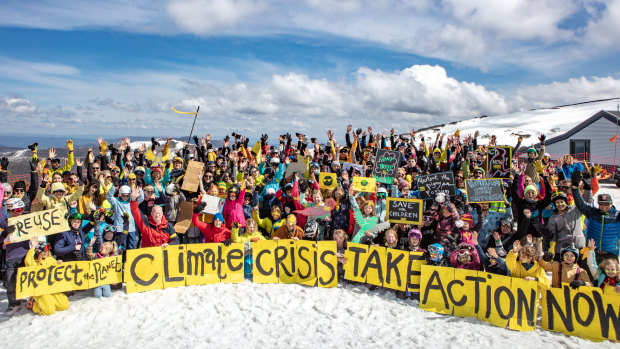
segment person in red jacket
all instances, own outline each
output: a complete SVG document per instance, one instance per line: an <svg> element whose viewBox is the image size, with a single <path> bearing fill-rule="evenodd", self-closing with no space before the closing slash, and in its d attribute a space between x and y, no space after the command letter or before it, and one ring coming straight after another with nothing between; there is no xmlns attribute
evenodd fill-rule
<svg viewBox="0 0 620 349"><path fill-rule="evenodd" d="M231 237L231 232L224 225L224 219L222 213L215 213L212 224L205 223L200 220L200 212L206 207L206 203L200 202L194 209L194 213L192 217L192 224L203 234L205 243L223 243L227 244L232 242Z"/></svg>
<svg viewBox="0 0 620 349"><path fill-rule="evenodd" d="M141 247L149 247L173 245L179 244L179 239L172 224L168 222L163 213L163 208L160 206L153 206L150 216L143 215L139 209L137 200L140 195L140 189L133 189L130 207L136 226L141 233L142 242Z"/></svg>

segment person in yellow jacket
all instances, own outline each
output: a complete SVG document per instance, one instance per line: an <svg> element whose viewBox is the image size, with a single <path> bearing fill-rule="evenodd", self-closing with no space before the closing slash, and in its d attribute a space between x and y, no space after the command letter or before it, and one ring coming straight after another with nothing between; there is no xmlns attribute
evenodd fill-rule
<svg viewBox="0 0 620 349"><path fill-rule="evenodd" d="M269 238L271 238L277 229L284 225L286 223L282 216L282 210L281 206L277 205L273 205L271 209L271 216L260 219L259 211L256 207L252 212L252 216L254 221L262 228L269 234Z"/></svg>
<svg viewBox="0 0 620 349"><path fill-rule="evenodd" d="M239 236L239 227L237 223L233 223L231 233L231 240L236 243L257 242L257 241L266 240L266 238L262 235L258 229L257 223L252 218L248 218L245 222L245 231L243 235Z"/></svg>
<svg viewBox="0 0 620 349"><path fill-rule="evenodd" d="M45 188L47 185L47 181L43 180L37 192L36 198L43 206L44 210L55 208L61 208L67 210L69 210L71 202L77 202L83 193L84 191L84 186L81 181L76 191L71 195L65 195L66 191L64 185L60 182L52 183L51 188L52 196L45 196Z"/></svg>
<svg viewBox="0 0 620 349"><path fill-rule="evenodd" d="M34 301L32 308L33 312L42 315L51 315L58 311L63 311L69 308L69 301L67 297L64 293L47 294L33 297ZM49 248L49 244L43 242L39 242L37 237L35 237L30 240L30 248L26 255L24 262L26 267L32 267L37 266L46 267L50 267L59 263L50 255Z"/></svg>
<svg viewBox="0 0 620 349"><path fill-rule="evenodd" d="M506 265L510 271L511 277L520 278L531 281L537 281L539 287L542 286L548 287L550 284L549 280L542 266L538 264L535 260L537 252L534 246L529 245L522 247L519 240L518 240L513 243L513 249L508 254L506 258Z"/></svg>
<svg viewBox="0 0 620 349"><path fill-rule="evenodd" d="M74 164L73 142L70 139L66 141L68 151L68 155L67 162L62 168L60 167L61 159L56 157L56 153L54 149L50 149L48 153L49 157L47 158L50 163L50 168L48 169L48 173L51 179L54 173L60 173L61 175L66 171L70 171Z"/></svg>

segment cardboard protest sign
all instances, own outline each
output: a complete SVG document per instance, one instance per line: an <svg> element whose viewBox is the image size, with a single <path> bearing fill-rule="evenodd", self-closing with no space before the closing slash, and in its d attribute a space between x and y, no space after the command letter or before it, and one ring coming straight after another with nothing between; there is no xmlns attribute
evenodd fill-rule
<svg viewBox="0 0 620 349"><path fill-rule="evenodd" d="M8 219L8 226L15 226L15 230L9 237L9 243L13 243L28 240L33 237L50 235L70 230L66 217L65 219L66 210L56 208L53 209L26 214L14 217Z"/></svg>
<svg viewBox="0 0 620 349"><path fill-rule="evenodd" d="M471 203L504 202L506 199L504 195L503 180L495 178L497 179L466 179L465 184L467 196L467 200Z"/></svg>
<svg viewBox="0 0 620 349"><path fill-rule="evenodd" d="M205 164L201 162L190 160L188 163L185 174L183 177L183 183L181 189L191 192L196 192L199 187L199 182L203 178L199 178L199 174L203 172Z"/></svg>
<svg viewBox="0 0 620 349"><path fill-rule="evenodd" d="M388 196L386 206L386 218L390 223L421 224L423 215L423 201L418 199L394 198Z"/></svg>
<svg viewBox="0 0 620 349"><path fill-rule="evenodd" d="M122 256L115 256L98 259L90 262L90 267L89 288L92 288L108 284L122 283L123 281L122 271L123 265L122 260Z"/></svg>
<svg viewBox="0 0 620 349"><path fill-rule="evenodd" d="M102 268L100 263L97 268L98 274L93 274L91 271L93 262L87 261L76 261L74 262L64 262L54 265L19 268L16 278L17 282L16 289L16 299L23 299L32 296L39 296L75 290L83 290L91 288L90 280L92 280L94 286L113 283L114 279L111 277L105 281L100 278L110 272L114 269L108 268ZM103 263L109 262L102 259Z"/></svg>
<svg viewBox="0 0 620 349"><path fill-rule="evenodd" d="M389 184L393 184L395 179L397 170L400 163L401 153L397 151L384 149L377 149L375 157L375 163L373 167L372 175L378 181L382 183Z"/></svg>
<svg viewBox="0 0 620 349"><path fill-rule="evenodd" d="M488 146L487 149L486 165L487 169L487 176L490 178L507 178L510 176L512 163L512 147L506 146Z"/></svg>
<svg viewBox="0 0 620 349"><path fill-rule="evenodd" d="M321 189L332 189L336 188L338 184L337 179L337 174L333 173L321 172L319 176L319 185Z"/></svg>
<svg viewBox="0 0 620 349"><path fill-rule="evenodd" d="M190 244L186 245L186 275L185 277L186 285L197 285L214 284L220 282L216 261L217 258L218 244L212 243L205 243L203 244Z"/></svg>
<svg viewBox="0 0 620 349"><path fill-rule="evenodd" d="M225 199L210 195L203 195L202 198L202 202L206 203L206 204L205 208L201 211L201 213L214 215L218 213L222 212L224 204L225 204Z"/></svg>
<svg viewBox="0 0 620 349"><path fill-rule="evenodd" d="M364 167L363 165L346 162L342 162L341 165L342 170L345 171L350 172L348 171L352 168L360 173L360 175L365 175Z"/></svg>
<svg viewBox="0 0 620 349"><path fill-rule="evenodd" d="M179 204L177 219L177 221L174 227L175 231L182 234L185 233L192 223L193 207L193 203L190 201L180 201Z"/></svg>
<svg viewBox="0 0 620 349"><path fill-rule="evenodd" d="M421 199L434 199L438 193L444 193L449 196L456 196L456 190L453 173L449 171L447 172L443 172L420 176L417 176L417 182Z"/></svg>
<svg viewBox="0 0 620 349"><path fill-rule="evenodd" d="M301 177L305 177L304 176L307 170L307 166L305 162L292 162L287 166L285 174L285 178L292 176L295 172L300 174Z"/></svg>
<svg viewBox="0 0 620 349"><path fill-rule="evenodd" d="M322 241L317 243L316 252L317 250L317 271L316 269L318 286L324 288L338 287L337 261L336 252L337 248L336 241Z"/></svg>
<svg viewBox="0 0 620 349"><path fill-rule="evenodd" d="M542 290L542 327L548 330L598 341L607 340L620 340L620 317L618 313L620 306L620 296L604 294L600 288L583 286L574 291L566 284L562 284L562 288L549 288ZM606 289L614 287L605 286Z"/></svg>
<svg viewBox="0 0 620 349"><path fill-rule="evenodd" d="M461 316L474 317L500 327L507 327L521 331L529 331L534 330L537 316L537 283L533 281L527 281L506 276L477 271L422 265L421 284L420 308L426 310L444 314L451 314Z"/></svg>
<svg viewBox="0 0 620 349"><path fill-rule="evenodd" d="M376 179L368 177L353 177L352 182L352 186L355 191L360 192L374 192L376 189Z"/></svg>
<svg viewBox="0 0 620 349"><path fill-rule="evenodd" d="M127 250L126 255L126 262L124 274L124 278L126 285L126 293L141 292L158 289L163 289L163 256L161 247L149 247L132 250Z"/></svg>
<svg viewBox="0 0 620 349"><path fill-rule="evenodd" d="M296 262L298 282L297 283L308 286L316 286L318 271L315 267L318 263L317 258L317 243L314 241L300 240L296 242L297 254L297 258Z"/></svg>

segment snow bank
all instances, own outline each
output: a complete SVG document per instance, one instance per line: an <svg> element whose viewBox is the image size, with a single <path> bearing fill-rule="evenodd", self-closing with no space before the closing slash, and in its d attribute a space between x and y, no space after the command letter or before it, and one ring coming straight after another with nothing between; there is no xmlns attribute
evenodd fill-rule
<svg viewBox="0 0 620 349"><path fill-rule="evenodd" d="M516 343L526 344L530 347L561 348L611 348L613 343L596 343L539 329L532 332L518 332L496 327L473 318L460 318L423 311L417 307L417 301L397 299L392 292L384 289L368 290L366 286L343 283L337 288L325 289L295 285L271 284L257 284L247 281L240 284L222 284L183 287L130 294L115 290L109 299L92 299L92 290L81 292L70 298L71 304L69 310L46 317L23 311L2 323L0 334L5 348L58 348L107 347L184 348L188 347L269 348L307 347L328 348L368 347L487 348L514 347Z"/></svg>

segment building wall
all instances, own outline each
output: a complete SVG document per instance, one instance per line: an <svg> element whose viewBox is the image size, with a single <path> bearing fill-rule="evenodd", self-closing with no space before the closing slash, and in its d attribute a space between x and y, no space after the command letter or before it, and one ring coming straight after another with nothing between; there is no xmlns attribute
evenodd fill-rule
<svg viewBox="0 0 620 349"><path fill-rule="evenodd" d="M590 151L592 155L591 161L599 163L606 163L613 164L615 145L616 144L608 141L616 134L616 124L604 118L599 119L573 135L566 139L553 144L547 145L546 150L554 159L559 154L568 154L570 151L570 140L590 140ZM619 148L616 157L616 161L620 164L620 150ZM620 143L617 147L620 148Z"/></svg>

